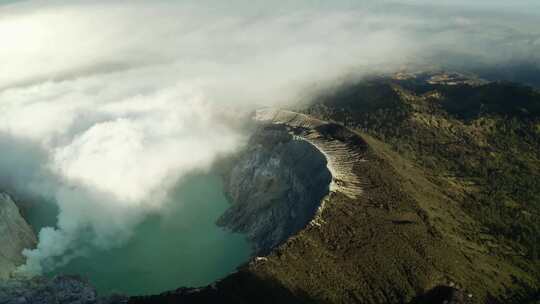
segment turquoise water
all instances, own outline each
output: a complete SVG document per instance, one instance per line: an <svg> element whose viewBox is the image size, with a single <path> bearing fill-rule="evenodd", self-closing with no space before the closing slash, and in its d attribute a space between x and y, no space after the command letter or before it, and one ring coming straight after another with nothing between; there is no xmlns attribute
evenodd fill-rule
<svg viewBox="0 0 540 304"><path fill-rule="evenodd" d="M164 216L155 215L149 217L137 227L133 238L122 247L106 251L92 251L87 257L74 259L67 265L50 274L78 274L89 279L101 295L117 292L130 295L154 294L180 287L193 287L206 285L227 275L249 258L250 248L243 235L228 232L216 226L215 222L228 206L228 202L223 194L221 180L218 176L210 174L191 175L173 190L173 202ZM42 226L44 220L32 212L31 220L35 226ZM50 217L50 210L41 214Z"/></svg>

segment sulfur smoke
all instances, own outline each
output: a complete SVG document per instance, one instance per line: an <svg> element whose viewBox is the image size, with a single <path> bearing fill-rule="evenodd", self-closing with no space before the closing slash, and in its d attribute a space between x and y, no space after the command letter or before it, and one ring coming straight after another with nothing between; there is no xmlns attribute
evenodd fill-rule
<svg viewBox="0 0 540 304"><path fill-rule="evenodd" d="M527 3L511 11L496 4L467 6L430 6L422 1L380 2L296 2L292 4L265 4L253 1L108 1L24 1L0 6L0 186L54 201L59 209L57 225L40 230L38 248L24 251L28 263L20 268L22 273L37 274L51 270L92 247L105 249L120 245L130 238L133 228L148 214L161 209L168 190L185 175L197 170L208 170L218 156L233 152L243 144L247 134L239 121L256 107L288 105L308 95L310 91L350 75L358 77L374 71L389 72L408 67L436 62L445 58L448 65L473 61L480 64L516 62L539 62L540 37L534 16L527 12Z"/></svg>

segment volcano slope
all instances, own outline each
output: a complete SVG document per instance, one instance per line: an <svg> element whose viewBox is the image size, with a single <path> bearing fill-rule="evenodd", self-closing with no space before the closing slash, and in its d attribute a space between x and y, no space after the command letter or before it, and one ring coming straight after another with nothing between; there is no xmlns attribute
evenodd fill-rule
<svg viewBox="0 0 540 304"><path fill-rule="evenodd" d="M329 170L333 175L329 193L306 227L270 250L266 257L256 258L225 279L203 288L184 288L155 296L131 298L130 303L407 303L441 303L446 299L458 303L526 303L539 299L540 265L538 260L540 149L540 94L533 89L510 83L489 83L452 75L401 75L394 77L372 79L338 88L304 107L294 110L303 114L286 111L258 112L262 125L283 125L290 134L312 143L326 156ZM253 211L250 220L241 220L256 222L259 214ZM236 227L251 227L245 223Z"/></svg>
<svg viewBox="0 0 540 304"><path fill-rule="evenodd" d="M232 230L246 232L259 255L227 277L209 286L197 288L183 288L153 296L100 299L82 280L66 278L0 282L0 289L9 303L348 303L506 303L528 303L539 299L540 265L538 258L538 237L540 230L540 94L533 89L510 83L489 83L456 74L400 74L393 77L371 79L344 86L317 98L308 105L296 109L259 111L255 117L258 128L246 150L224 163L223 168L226 190L231 199L231 207L218 223Z"/></svg>

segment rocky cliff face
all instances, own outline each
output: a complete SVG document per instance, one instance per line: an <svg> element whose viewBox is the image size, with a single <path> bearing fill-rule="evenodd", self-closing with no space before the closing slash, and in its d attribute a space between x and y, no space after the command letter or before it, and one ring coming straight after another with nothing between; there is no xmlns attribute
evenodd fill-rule
<svg viewBox="0 0 540 304"><path fill-rule="evenodd" d="M339 192L353 199L362 194L362 181L352 170L356 163L364 161L361 155L365 149L365 143L351 131L336 124L327 123L306 115L289 111L272 109L261 109L255 113L254 120L261 126L252 137L246 151L240 154L233 167L226 175L226 191L233 205L220 219L218 223L235 231L246 233L253 244L256 255L264 255L306 226L310 221L317 226L316 210L324 208L326 194Z"/></svg>
<svg viewBox="0 0 540 304"><path fill-rule="evenodd" d="M24 256L20 253L26 248L33 248L36 244L36 238L31 228L22 217L17 207L11 198L6 194L0 192L0 276L0 280L8 278L12 272L16 269L16 267L24 263Z"/></svg>
<svg viewBox="0 0 540 304"><path fill-rule="evenodd" d="M218 224L225 226L235 231L245 232L253 244L255 255L264 254L307 225L313 218L324 196L328 193L331 177L325 156L313 145L300 137L290 134L288 128L283 125L274 125L260 128L252 138L247 150L242 153L226 177L226 192L233 203L230 209L219 219Z"/></svg>

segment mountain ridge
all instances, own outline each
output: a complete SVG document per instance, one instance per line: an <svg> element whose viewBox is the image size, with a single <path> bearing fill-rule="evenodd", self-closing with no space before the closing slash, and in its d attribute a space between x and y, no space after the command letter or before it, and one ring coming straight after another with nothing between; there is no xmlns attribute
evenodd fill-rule
<svg viewBox="0 0 540 304"><path fill-rule="evenodd" d="M537 245L540 184L540 119L538 109L540 94L534 89L516 84L478 81L455 75L436 77L434 82L432 77L380 77L346 85L319 96L310 104L288 110L287 119L271 119L262 124L282 125L285 142L294 136L307 137L316 132L317 138L349 145L361 143L362 148L347 168L361 184L361 192L351 196L337 186L324 200L324 206L317 214L317 224L307 225L273 247L266 256L255 257L232 274L206 287L179 289L152 296L120 298L131 303L317 303L483 303L528 303L540 298L540 265ZM279 158L271 146L260 143L259 149ZM247 219L256 222L263 213L255 211ZM302 117L318 122L305 124L297 118Z"/></svg>

